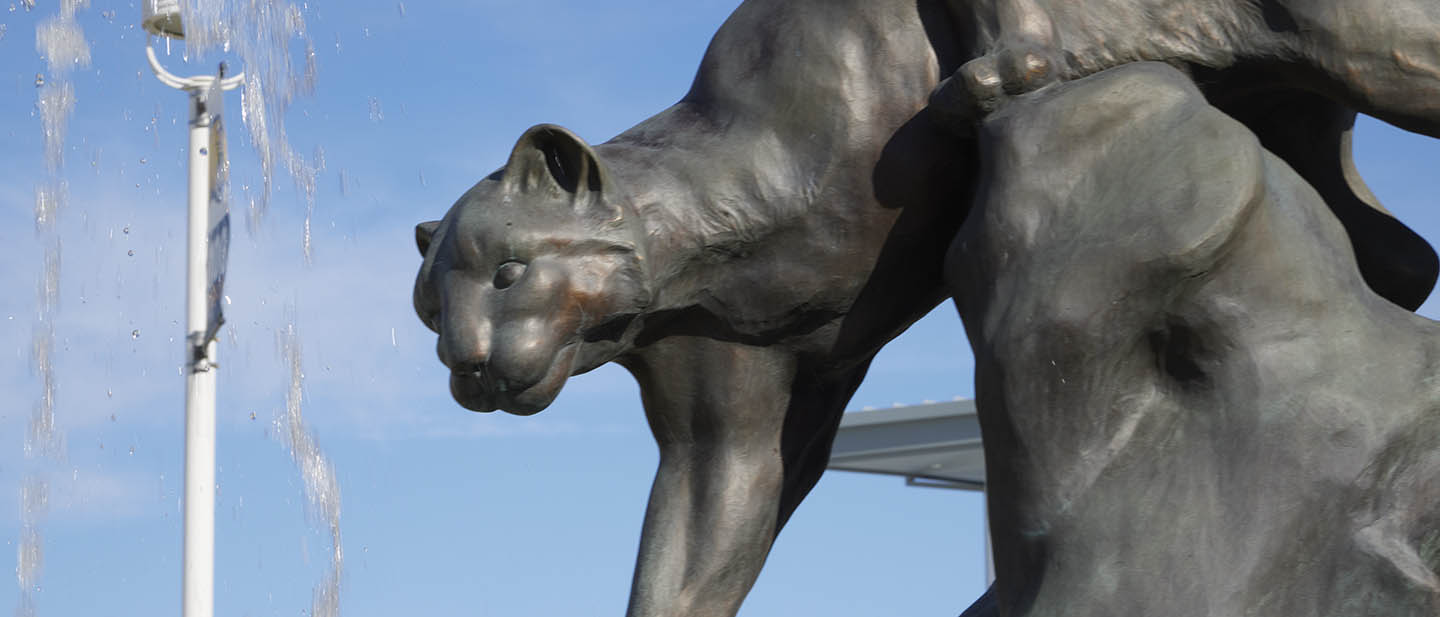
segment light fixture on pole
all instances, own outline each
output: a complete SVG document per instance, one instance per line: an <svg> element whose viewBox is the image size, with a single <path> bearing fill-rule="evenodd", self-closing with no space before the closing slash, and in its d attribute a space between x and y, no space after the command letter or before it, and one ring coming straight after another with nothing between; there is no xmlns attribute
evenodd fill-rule
<svg viewBox="0 0 1440 617"><path fill-rule="evenodd" d="M142 10L142 26L148 33L159 36L167 36L183 40L184 34L181 13L177 0L144 0Z"/></svg>
<svg viewBox="0 0 1440 617"><path fill-rule="evenodd" d="M228 174L223 121L223 92L240 86L244 73L227 78L223 62L215 76L176 77L161 66L151 44L151 35L184 39L184 30L178 0L142 0L142 25L147 32L146 55L152 69L160 82L190 94L185 364L186 386L184 527L182 617L213 617L214 565L216 333L223 320L220 309L230 229L224 186Z"/></svg>

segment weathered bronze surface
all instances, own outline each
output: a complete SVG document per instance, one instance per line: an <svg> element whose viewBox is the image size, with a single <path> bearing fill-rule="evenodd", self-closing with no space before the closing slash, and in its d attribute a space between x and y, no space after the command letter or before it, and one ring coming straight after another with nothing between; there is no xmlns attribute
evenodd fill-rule
<svg viewBox="0 0 1440 617"><path fill-rule="evenodd" d="M1440 327L1376 295L1361 279L1342 227L1316 191L1241 124L1209 104L1186 76L1164 65L1142 62L1009 100L987 118L979 134L984 170L970 215L947 258L948 277L975 353L977 400L985 443L999 615L1345 615L1429 616L1440 613L1440 393L1434 388Z"/></svg>
<svg viewBox="0 0 1440 617"><path fill-rule="evenodd" d="M456 400L471 410L534 413L549 405L568 377L616 360L636 377L661 456L640 545L629 615L733 615L758 573L776 533L823 472L840 415L876 350L954 290L976 354L1000 579L972 614L1043 615L1180 614L1433 614L1437 606L1435 515L1437 420L1424 403L1426 321L1407 313L1427 297L1438 269L1430 246L1380 208L1350 164L1349 133L1357 109L1431 136L1440 134L1440 5L1412 2L1115 0L1080 3L1054 1L748 0L716 34L690 92L676 105L595 148L559 126L534 126L519 139L507 164L463 195L443 219L416 228L423 262L414 293L417 313L434 330ZM1383 380L1339 359L1383 349L1404 342ZM1272 464L1274 474L1232 482L1247 464ZM1288 492L1273 487L1290 468L1302 471ZM1328 307L1321 292L1345 296Z"/></svg>

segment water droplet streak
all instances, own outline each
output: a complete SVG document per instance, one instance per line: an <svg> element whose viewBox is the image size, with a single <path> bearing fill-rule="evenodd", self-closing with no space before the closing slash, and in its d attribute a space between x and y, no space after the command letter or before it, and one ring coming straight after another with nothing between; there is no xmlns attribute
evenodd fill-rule
<svg viewBox="0 0 1440 617"><path fill-rule="evenodd" d="M49 491L46 466L53 467L63 461L62 438L57 429L55 415L58 381L55 369L56 335L54 325L59 306L61 279L61 240L58 233L58 220L67 200L67 188L62 175L66 129L77 101L69 73L90 63L90 47L75 17L77 11L87 0L61 0L58 13L39 22L36 27L36 51L44 58L50 79L38 72L35 79L37 94L36 108L41 120L44 160L48 177L36 188L34 214L36 235L43 249L37 293L37 319L32 333L31 360L41 388L24 435L23 450L26 460L24 478L20 487L20 535L17 551L16 573L18 589L17 617L34 617L37 611L35 594L39 591L44 559L43 524L48 513ZM34 9L34 0L23 0L26 11Z"/></svg>
<svg viewBox="0 0 1440 617"><path fill-rule="evenodd" d="M313 93L318 67L314 45L308 33L305 13L311 6L280 0L181 0L186 16L186 52L202 58L208 51L218 49L237 55L246 80L241 91L241 119L252 145L260 158L261 190L250 199L247 226L254 233L267 213L275 174L282 169L290 174L298 189L304 192L315 182L310 171L323 168L323 164L306 160L290 145L284 117L296 99Z"/></svg>
<svg viewBox="0 0 1440 617"><path fill-rule="evenodd" d="M289 370L289 387L286 393L286 411L280 432L289 447L292 460L300 470L308 509L313 517L327 526L331 540L330 567L324 579L313 591L311 615L315 617L339 617L339 605L340 581L343 570L343 551L340 530L341 501L337 475L333 465L320 448L313 434L305 424L303 416L303 366L299 336L292 319L277 335L282 358Z"/></svg>
<svg viewBox="0 0 1440 617"><path fill-rule="evenodd" d="M380 102L377 98L372 96L368 98L369 118L372 123L378 123L384 121L384 116L383 109Z"/></svg>

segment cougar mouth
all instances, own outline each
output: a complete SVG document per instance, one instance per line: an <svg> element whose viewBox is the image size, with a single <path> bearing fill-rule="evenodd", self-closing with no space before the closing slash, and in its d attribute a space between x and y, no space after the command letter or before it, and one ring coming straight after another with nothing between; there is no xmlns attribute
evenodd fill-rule
<svg viewBox="0 0 1440 617"><path fill-rule="evenodd" d="M450 385L452 396L463 408L478 412L491 412L499 410L516 415L527 416L540 412L550 405L559 393L570 374L576 355L576 345L572 344L563 347L557 352L545 374L539 381L528 383L510 378L500 373L492 366L485 366L473 371L452 370Z"/></svg>
<svg viewBox="0 0 1440 617"><path fill-rule="evenodd" d="M471 372L459 371L452 371L450 379L450 387L453 398L461 405L470 410L480 412L492 412L500 407L496 398L497 390L483 369Z"/></svg>

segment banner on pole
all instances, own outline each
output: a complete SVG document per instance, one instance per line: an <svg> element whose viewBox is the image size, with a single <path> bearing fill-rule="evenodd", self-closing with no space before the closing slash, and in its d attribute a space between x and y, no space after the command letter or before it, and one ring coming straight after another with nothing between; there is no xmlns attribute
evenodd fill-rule
<svg viewBox="0 0 1440 617"><path fill-rule="evenodd" d="M216 77L206 92L206 111L210 116L209 171L210 186L208 208L208 253L206 261L207 288L206 292L207 312L206 331L201 343L206 344L215 338L224 320L222 305L224 298L223 290L225 279L230 238L230 219L227 199L229 162L225 135L223 106L224 94L221 83L226 74L223 63Z"/></svg>

